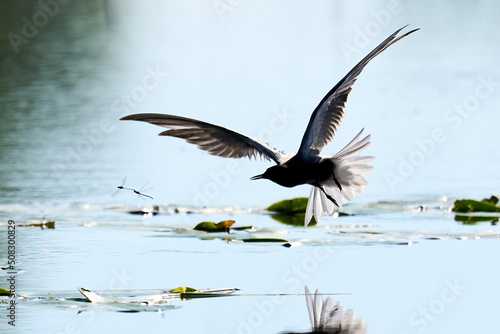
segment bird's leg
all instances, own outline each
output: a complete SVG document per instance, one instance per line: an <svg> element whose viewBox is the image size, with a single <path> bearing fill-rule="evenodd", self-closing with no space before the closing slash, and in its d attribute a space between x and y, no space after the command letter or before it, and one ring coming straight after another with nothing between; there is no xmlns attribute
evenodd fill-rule
<svg viewBox="0 0 500 334"><path fill-rule="evenodd" d="M326 196L329 200L330 200L338 207L340 207L335 199L328 194L326 192L322 186L320 184L319 186L317 185L318 188L322 190L322 191Z"/></svg>
<svg viewBox="0 0 500 334"><path fill-rule="evenodd" d="M334 181L338 187L341 192L342 192L342 187L340 183L335 176L334 172L332 170L332 176Z"/></svg>

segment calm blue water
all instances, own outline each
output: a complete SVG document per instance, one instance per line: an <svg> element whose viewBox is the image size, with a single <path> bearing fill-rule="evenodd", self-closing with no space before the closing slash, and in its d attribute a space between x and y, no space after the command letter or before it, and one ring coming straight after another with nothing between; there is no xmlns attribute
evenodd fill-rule
<svg viewBox="0 0 500 334"><path fill-rule="evenodd" d="M455 198L484 198L498 192L500 184L498 138L500 91L500 72L496 63L500 52L500 5L491 0L479 3L355 1L322 1L311 4L298 1L219 1L181 2L93 1L53 5L43 17L39 3L8 2L0 5L2 18L0 26L0 240L6 240L8 219L24 224L48 219L57 221L55 230L21 227L16 230L19 293L38 297L49 293L78 297L77 286L97 290L169 289L184 285L200 288L238 287L243 294L302 293L304 285L330 293L350 293L332 297L364 320L369 333L495 332L500 293L496 287L500 275L493 256L499 251L498 226L487 223L462 225L449 210ZM176 114L220 124L268 142L282 151L296 151L310 114L321 98L354 64L391 33L406 24L421 30L393 46L368 64L351 92L342 124L334 140L322 153L329 156L349 142L362 127L373 136L367 154L376 156L368 188L343 210L356 215L337 219L326 217L316 228L290 227L276 222L261 210L275 201L309 194L308 186L286 189L266 181L248 181L269 166L267 162L223 159L209 155L177 139L157 136L161 129L151 125L117 120L124 115L143 112ZM120 313L108 311L83 312L50 304L22 303L17 310L15 329L7 325L3 304L0 312L2 332L81 333L135 332L141 330L214 333L273 333L310 330L304 296L289 296L277 301L268 296L242 296L175 302L180 308L163 312ZM256 230L239 236L277 237L301 244L288 249L274 244L243 244L207 239L191 230L199 221L234 219L237 225L253 225ZM125 211L158 204L163 214L146 218ZM122 184L152 196L152 200L115 188ZM6 244L0 247L0 265L7 261ZM36 19L35 32L23 26ZM5 285L6 275L1 274L0 287ZM420 204L429 209L419 213Z"/></svg>

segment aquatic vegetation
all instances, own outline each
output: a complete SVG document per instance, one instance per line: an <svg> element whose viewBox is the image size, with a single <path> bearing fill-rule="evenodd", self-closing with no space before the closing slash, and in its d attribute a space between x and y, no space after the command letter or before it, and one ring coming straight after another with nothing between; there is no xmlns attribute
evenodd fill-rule
<svg viewBox="0 0 500 334"><path fill-rule="evenodd" d="M283 214L271 215L271 218L281 223L286 225L299 226L304 226L303 222L305 218L305 214L303 213L297 213L293 214ZM317 223L313 217L308 225L309 226L315 226Z"/></svg>
<svg viewBox="0 0 500 334"><path fill-rule="evenodd" d="M307 197L301 197L279 201L269 206L265 210L275 213L270 217L279 222L287 225L300 226L304 226L305 213L307 205L308 199ZM313 226L317 224L317 223L313 216L308 226Z"/></svg>
<svg viewBox="0 0 500 334"><path fill-rule="evenodd" d="M0 296L9 296L11 295L11 291L0 287Z"/></svg>
<svg viewBox="0 0 500 334"><path fill-rule="evenodd" d="M308 199L307 197L299 197L296 198L279 201L273 204L266 208L267 211L283 214L288 214L305 213L307 205Z"/></svg>
<svg viewBox="0 0 500 334"><path fill-rule="evenodd" d="M270 216L275 220L286 225L299 226L304 226L303 222L305 218L305 212L307 207L308 199L307 197L300 197L296 198L279 201L268 206L265 210L274 213ZM349 214L337 211L333 216L348 216ZM314 217L312 217L309 225L313 226L317 224L317 223Z"/></svg>
<svg viewBox="0 0 500 334"><path fill-rule="evenodd" d="M500 206L496 206L499 200L499 196L493 195L488 199L484 199L480 201L469 199L456 200L452 209L452 211L459 212L500 212Z"/></svg>
<svg viewBox="0 0 500 334"><path fill-rule="evenodd" d="M18 303L40 307L60 309L75 309L79 311L89 310L100 311L133 312L156 312L179 308L179 305L172 304L172 302L200 298L222 297L232 295L240 289L234 288L202 289L195 289L190 287L183 286L169 290L162 289L150 290L105 290L96 292L79 286L77 289L84 298L76 297L74 292L67 292L61 291L54 295L50 293L39 296L34 296L18 295ZM0 288L1 304L9 301L10 291Z"/></svg>
<svg viewBox="0 0 500 334"><path fill-rule="evenodd" d="M199 292L200 290L185 286L181 286L174 289L169 290L170 293L178 293L195 292Z"/></svg>
<svg viewBox="0 0 500 334"><path fill-rule="evenodd" d="M205 221L198 224L192 229L194 230L208 232L208 233L223 232L229 233L230 229L237 230L244 230L253 228L250 226L232 227L232 225L236 222L233 220L225 220L218 223L217 223L210 221Z"/></svg>
<svg viewBox="0 0 500 334"><path fill-rule="evenodd" d="M42 229L54 229L55 227L55 221L48 221L43 218L42 221L38 222L29 222L25 224L19 224L16 226L21 227L39 227Z"/></svg>
<svg viewBox="0 0 500 334"><path fill-rule="evenodd" d="M87 298L87 301L93 303L124 304L135 305L133 304L147 305L164 304L174 300L183 300L199 298L204 298L226 296L240 290L236 288L210 289L197 289L185 286L181 286L167 291L162 290L150 292L157 292L152 294L142 293L139 291L130 291L123 296L123 292L120 293L112 291L104 292L111 296L104 296L93 291L79 287L78 291Z"/></svg>
<svg viewBox="0 0 500 334"><path fill-rule="evenodd" d="M497 225L499 218L498 216L479 216L473 215L475 216L466 215L462 215L456 214L455 217L455 221L458 221L468 225L473 225L480 222L489 222L493 225Z"/></svg>
<svg viewBox="0 0 500 334"><path fill-rule="evenodd" d="M229 232L229 228L236 222L233 220L225 220L218 223L217 223L210 221L201 222L194 227L194 230L209 232Z"/></svg>
<svg viewBox="0 0 500 334"><path fill-rule="evenodd" d="M455 220L463 223L471 225L475 224L479 222L490 222L495 225L499 220L499 215L494 214L500 212L500 206L496 205L499 201L499 197L497 195L493 195L488 199L484 199L480 201L470 199L466 199L456 200L452 209L452 211L458 212L455 216ZM465 215L460 213L468 213Z"/></svg>

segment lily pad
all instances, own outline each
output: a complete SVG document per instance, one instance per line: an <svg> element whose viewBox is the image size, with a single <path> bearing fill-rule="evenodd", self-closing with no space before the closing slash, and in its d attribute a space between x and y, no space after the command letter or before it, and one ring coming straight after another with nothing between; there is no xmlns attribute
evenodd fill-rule
<svg viewBox="0 0 500 334"><path fill-rule="evenodd" d="M8 290L0 287L0 296L9 296L11 295L11 291Z"/></svg>
<svg viewBox="0 0 500 334"><path fill-rule="evenodd" d="M174 293L181 293L192 292L196 292L200 290L189 287L185 286L181 286L170 290L169 291L169 292Z"/></svg>
<svg viewBox="0 0 500 334"><path fill-rule="evenodd" d="M291 214L277 214L271 215L271 218L283 224L295 226L304 226L305 214L303 213L293 213ZM313 216L308 226L313 226L317 224Z"/></svg>
<svg viewBox="0 0 500 334"><path fill-rule="evenodd" d="M456 200L452 209L453 211L458 212L500 212L500 207L496 205L499 199L498 196L493 196L488 199L484 199L480 201L469 199Z"/></svg>
<svg viewBox="0 0 500 334"><path fill-rule="evenodd" d="M266 208L266 210L275 213L270 217L279 222L287 225L300 226L304 226L305 214L306 209L308 201L308 197L301 197L280 201L275 203ZM313 226L317 224L313 216L308 226ZM345 216L350 215L346 213L340 212L337 214L340 216Z"/></svg>
<svg viewBox="0 0 500 334"><path fill-rule="evenodd" d="M307 197L298 197L300 198L295 198L287 200L283 200L275 203L266 208L267 212L268 211L274 212L282 214L301 213L305 213L307 205L308 199Z"/></svg>
<svg viewBox="0 0 500 334"><path fill-rule="evenodd" d="M233 220L225 220L218 223L213 222L209 221L202 222L198 224L194 227L194 230L202 231L207 232L228 232L230 227L236 222Z"/></svg>

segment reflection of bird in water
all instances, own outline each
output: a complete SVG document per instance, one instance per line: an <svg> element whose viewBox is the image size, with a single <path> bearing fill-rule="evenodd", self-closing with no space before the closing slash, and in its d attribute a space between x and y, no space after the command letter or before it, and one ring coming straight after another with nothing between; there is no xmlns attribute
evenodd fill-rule
<svg viewBox="0 0 500 334"><path fill-rule="evenodd" d="M132 191L139 196L147 197L151 199L154 199L151 196L143 193L140 191L143 191L143 188L147 187L149 180L147 181L146 182L144 185L139 191L132 188L129 188L125 187L127 176L125 176L120 186L117 186L118 190L117 190L110 196L114 197L120 190L128 190ZM151 187L150 187L145 190L146 191L152 189Z"/></svg>
<svg viewBox="0 0 500 334"><path fill-rule="evenodd" d="M312 331L314 333L357 334L363 334L367 332L362 319L354 319L354 311L350 309L346 310L338 302L334 304L333 298L329 297L324 301L323 300L321 292L317 289L313 297L307 286L305 286L305 293L307 306L311 323Z"/></svg>
<svg viewBox="0 0 500 334"><path fill-rule="evenodd" d="M268 179L282 186L289 187L305 184L312 185L305 216L305 225L307 225L313 216L318 223L323 212L330 214L347 200L353 200L355 192L362 193L364 188L368 183L363 174L371 170L370 163L375 157L360 156L361 152L369 145L370 135L360 139L362 130L340 151L332 157L320 157L320 152L333 138L342 119L347 98L357 77L368 63L372 59L397 41L417 30L413 30L397 37L402 28L391 35L365 57L341 80L325 96L313 112L297 153L284 154L257 140L223 127L197 120L178 116L159 114L138 114L126 116L120 119L147 122L170 129L159 133L162 135L182 138L213 155L235 158L260 156L268 160L273 160L277 165L270 167L262 174L253 177L252 180L261 179Z"/></svg>
<svg viewBox="0 0 500 334"><path fill-rule="evenodd" d="M357 319L354 318L354 311L350 309L346 310L342 307L338 301L336 304L330 296L324 302L321 293L318 288L313 296L306 285L305 286L305 291L306 303L308 310L311 323L311 332L305 332L295 333L289 332L285 334L316 334L320 333L331 334L364 334L368 332L361 318Z"/></svg>

